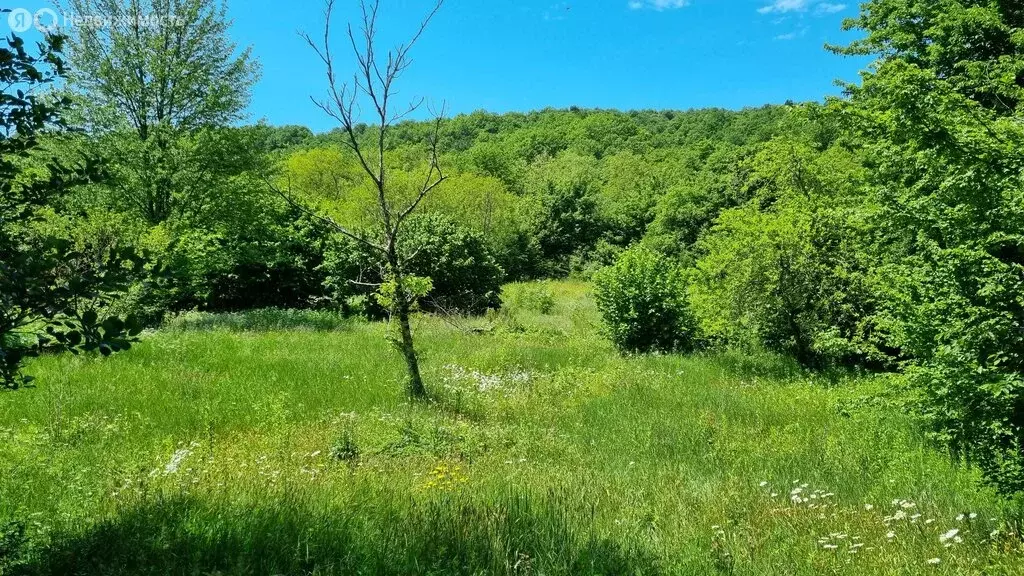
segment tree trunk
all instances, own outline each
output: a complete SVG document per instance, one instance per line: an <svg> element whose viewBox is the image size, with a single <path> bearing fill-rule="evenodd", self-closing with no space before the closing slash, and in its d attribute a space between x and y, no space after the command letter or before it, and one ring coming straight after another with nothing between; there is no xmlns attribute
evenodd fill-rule
<svg viewBox="0 0 1024 576"><path fill-rule="evenodd" d="M401 335L401 341L397 343L407 365L408 377L408 390L411 397L421 399L426 397L426 391L421 376L410 323L410 306L402 294L399 298L397 313Z"/></svg>
<svg viewBox="0 0 1024 576"><path fill-rule="evenodd" d="M395 342L407 365L408 378L407 386L410 397L417 399L423 399L427 396L420 372L418 358L415 348L410 319L412 304L406 292L404 281L404 274L401 270L397 247L396 230L390 229L388 235L387 249L386 253L395 286L394 314L398 319L401 339ZM384 224L390 227L390 221Z"/></svg>

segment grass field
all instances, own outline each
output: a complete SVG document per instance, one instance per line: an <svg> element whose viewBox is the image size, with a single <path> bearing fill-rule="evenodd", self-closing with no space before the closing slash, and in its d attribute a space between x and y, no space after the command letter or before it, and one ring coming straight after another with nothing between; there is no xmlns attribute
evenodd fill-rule
<svg viewBox="0 0 1024 576"><path fill-rule="evenodd" d="M1017 507L978 487L976 475L927 445L906 415L870 398L886 386L881 378L807 376L780 359L734 356L621 358L599 336L596 312L583 283L509 286L506 313L461 324L427 317L416 320L431 404L411 404L402 396L402 368L381 324L337 322L322 316L190 317L146 338L133 351L108 359L45 357L28 367L41 384L34 389L0 395L0 574L1021 574L1024 570Z"/></svg>

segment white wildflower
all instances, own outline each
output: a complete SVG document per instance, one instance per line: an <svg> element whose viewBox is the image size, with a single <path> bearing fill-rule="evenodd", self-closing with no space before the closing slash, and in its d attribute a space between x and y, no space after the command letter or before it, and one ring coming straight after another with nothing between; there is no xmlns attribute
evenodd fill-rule
<svg viewBox="0 0 1024 576"><path fill-rule="evenodd" d="M957 537L959 533L959 529L954 528L939 536L939 540L944 543L947 541Z"/></svg>
<svg viewBox="0 0 1024 576"><path fill-rule="evenodd" d="M186 448L176 450L171 459L164 467L164 474L168 475L176 473L182 463L192 452Z"/></svg>
<svg viewBox="0 0 1024 576"><path fill-rule="evenodd" d="M938 565L942 562L940 558L932 558L926 561L926 563L930 565Z"/></svg>

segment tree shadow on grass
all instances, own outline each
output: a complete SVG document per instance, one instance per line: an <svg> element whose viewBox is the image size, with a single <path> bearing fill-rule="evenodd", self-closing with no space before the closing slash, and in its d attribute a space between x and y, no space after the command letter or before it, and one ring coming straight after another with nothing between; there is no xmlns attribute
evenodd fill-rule
<svg viewBox="0 0 1024 576"><path fill-rule="evenodd" d="M51 546L16 572L22 574L126 575L131 574L397 574L625 574L650 575L661 573L654 556L642 549L592 535L588 512L566 509L557 497L534 498L518 495L483 504L446 496L423 504L412 501L363 501L342 509L305 505L247 506L213 506L193 498L163 499L125 510L113 518L82 532L56 536Z"/></svg>

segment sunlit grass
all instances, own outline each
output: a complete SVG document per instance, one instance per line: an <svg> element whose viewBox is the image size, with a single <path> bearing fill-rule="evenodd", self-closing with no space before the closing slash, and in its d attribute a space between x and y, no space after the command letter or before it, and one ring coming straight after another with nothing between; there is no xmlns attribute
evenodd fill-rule
<svg viewBox="0 0 1024 576"><path fill-rule="evenodd" d="M353 323L341 329L237 331L250 320L237 318L157 333L126 354L104 360L48 356L29 367L41 386L0 397L0 527L18 521L0 535L0 573L170 574L589 574L793 574L1020 573L1024 568L1014 508L978 486L975 472L950 465L899 412L858 401L885 385L874 379L813 377L776 358L736 356L620 358L601 337L593 305L582 283L509 286L509 309L486 320L417 319L426 380L434 399L430 404L410 404L404 397L401 366L380 324Z"/></svg>

